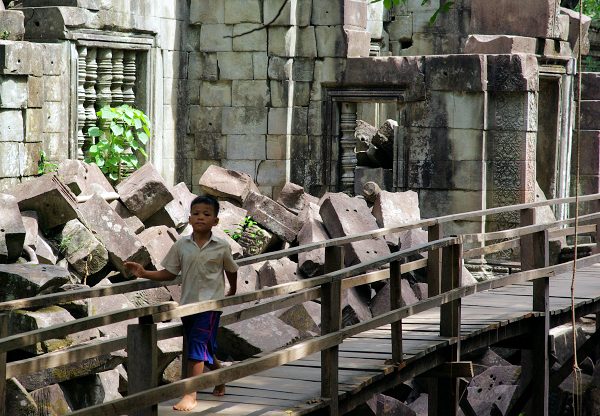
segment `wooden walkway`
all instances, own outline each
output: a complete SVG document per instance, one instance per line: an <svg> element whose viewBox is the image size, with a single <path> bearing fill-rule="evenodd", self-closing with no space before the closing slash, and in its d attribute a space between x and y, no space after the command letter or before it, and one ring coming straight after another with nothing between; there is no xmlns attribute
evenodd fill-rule
<svg viewBox="0 0 600 416"><path fill-rule="evenodd" d="M403 350L406 368L411 368L404 377L390 362L392 357L390 324L344 340L339 347L339 388L340 406L354 399L358 402L365 401L357 397L362 391L366 395L385 390L391 374L406 380L438 365L433 356L453 340L439 336L439 307L409 317L402 321L403 335ZM299 415L317 413L325 407L320 400L321 384L321 356L317 353L291 363L231 382L224 397L214 398L207 389L198 394L199 404L190 414L197 415L224 415L253 416ZM532 313L532 282L507 286L472 295L463 299L461 313L461 351L465 353L501 340L527 333L530 329L528 323L538 314ZM600 263L578 271L575 286L575 300L578 313L582 315L598 311L600 307ZM551 326L559 325L570 320L570 304L571 274L564 274L550 278L550 296ZM170 408L177 400L173 400L159 404L159 416L182 415Z"/></svg>

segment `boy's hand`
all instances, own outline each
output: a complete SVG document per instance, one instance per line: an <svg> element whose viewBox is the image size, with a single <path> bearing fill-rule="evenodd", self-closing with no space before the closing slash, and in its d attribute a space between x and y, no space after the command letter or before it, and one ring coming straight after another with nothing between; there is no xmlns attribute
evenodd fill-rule
<svg viewBox="0 0 600 416"><path fill-rule="evenodd" d="M127 270L133 275L138 278L141 278L145 270L144 267L137 263L133 262L124 262L124 265Z"/></svg>

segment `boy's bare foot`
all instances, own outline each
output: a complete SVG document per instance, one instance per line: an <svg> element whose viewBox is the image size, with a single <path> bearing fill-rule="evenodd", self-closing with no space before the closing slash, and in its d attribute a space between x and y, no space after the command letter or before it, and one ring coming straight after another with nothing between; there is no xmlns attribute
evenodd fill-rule
<svg viewBox="0 0 600 416"><path fill-rule="evenodd" d="M181 400L181 401L174 405L172 409L179 411L191 411L195 407L197 403L195 398L194 395L185 395Z"/></svg>
<svg viewBox="0 0 600 416"><path fill-rule="evenodd" d="M224 384L222 385L215 386L215 387L212 394L215 396L224 396L225 394L225 386Z"/></svg>

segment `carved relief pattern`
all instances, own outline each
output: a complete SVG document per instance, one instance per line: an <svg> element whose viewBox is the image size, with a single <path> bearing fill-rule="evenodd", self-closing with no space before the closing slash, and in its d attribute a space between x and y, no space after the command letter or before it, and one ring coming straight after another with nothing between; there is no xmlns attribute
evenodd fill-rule
<svg viewBox="0 0 600 416"><path fill-rule="evenodd" d="M357 162L354 149L356 140L354 134L357 116L357 107L356 103L346 102L341 104L340 128L341 132L340 144L341 150L341 176L340 180L341 184L341 191L346 193L353 194L355 173L354 172Z"/></svg>
<svg viewBox="0 0 600 416"><path fill-rule="evenodd" d="M123 104L123 94L122 87L124 76L124 54L123 50L114 49L116 50L112 50L112 69L111 92L111 101L113 106L117 106Z"/></svg>
<svg viewBox="0 0 600 416"><path fill-rule="evenodd" d="M79 160L83 160L83 151L82 151L85 141L84 130L86 117L86 113L84 105L85 99L86 64L87 52L87 48L84 46L77 48L78 52L78 74L77 97L77 158Z"/></svg>
<svg viewBox="0 0 600 416"><path fill-rule="evenodd" d="M134 87L136 79L136 51L126 51L124 54L123 84L123 102L133 106L135 102L135 98Z"/></svg>

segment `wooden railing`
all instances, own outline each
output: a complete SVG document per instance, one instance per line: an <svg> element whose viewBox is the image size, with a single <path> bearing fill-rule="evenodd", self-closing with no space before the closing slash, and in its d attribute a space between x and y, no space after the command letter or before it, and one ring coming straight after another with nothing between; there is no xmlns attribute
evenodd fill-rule
<svg viewBox="0 0 600 416"><path fill-rule="evenodd" d="M338 415L338 346L345 338L391 323L392 333L392 360L398 364L402 364L402 319L433 308L440 307L440 335L448 338L451 347L447 360L449 364L460 361L460 321L461 299L472 294L516 283L534 281L533 312L542 318L542 324L538 325L540 344L535 348L546 353L534 354L537 371L547 371L548 293L549 277L572 270L573 264L547 266L548 238L573 234L573 228L560 228L572 223L574 219L534 225L534 207L575 202L574 197L450 215L341 238L337 238L238 260L240 266L283 257L320 248L326 249L326 273L321 276L283 284L226 298L179 306L172 302L111 312L7 337L8 312L20 308L47 306L82 299L125 293L161 286L155 282L140 280L101 287L40 296L0 303L0 402L4 399L6 379L80 361L124 348L137 353L130 355L128 369L129 390L127 397L72 412L72 415L118 415L122 414L155 415L158 403L181 396L184 392L225 383L320 352L322 357L322 406L327 406L331 415ZM260 300L266 301L223 316L221 322L226 325L321 297L321 335L286 348L198 376L157 387L156 362L156 341L181 336L181 324L174 324L158 329L156 323L192 314ZM128 327L127 337L114 338L22 360L6 363L6 352L45 340L138 317L139 323ZM341 294L344 289L389 278L391 311L354 325L341 328ZM344 267L343 244L422 227L429 229L430 242L349 267ZM522 272L459 288L463 257L474 257L519 246L528 248L522 251ZM521 213L522 227L491 233L443 237L443 223L515 210ZM401 307L401 274L426 267L430 297L410 306ZM443 378L434 403L439 403L437 414L456 414L456 407L446 403L456 403L457 379ZM598 233L599 212L578 219L593 224L579 227L578 232ZM547 385L535 385L535 409L547 404ZM578 268L600 261L600 254L577 260ZM463 250L463 243L477 244L506 239L512 240ZM405 263L404 259L428 251L428 258ZM580 202L600 199L600 194L579 197Z"/></svg>

